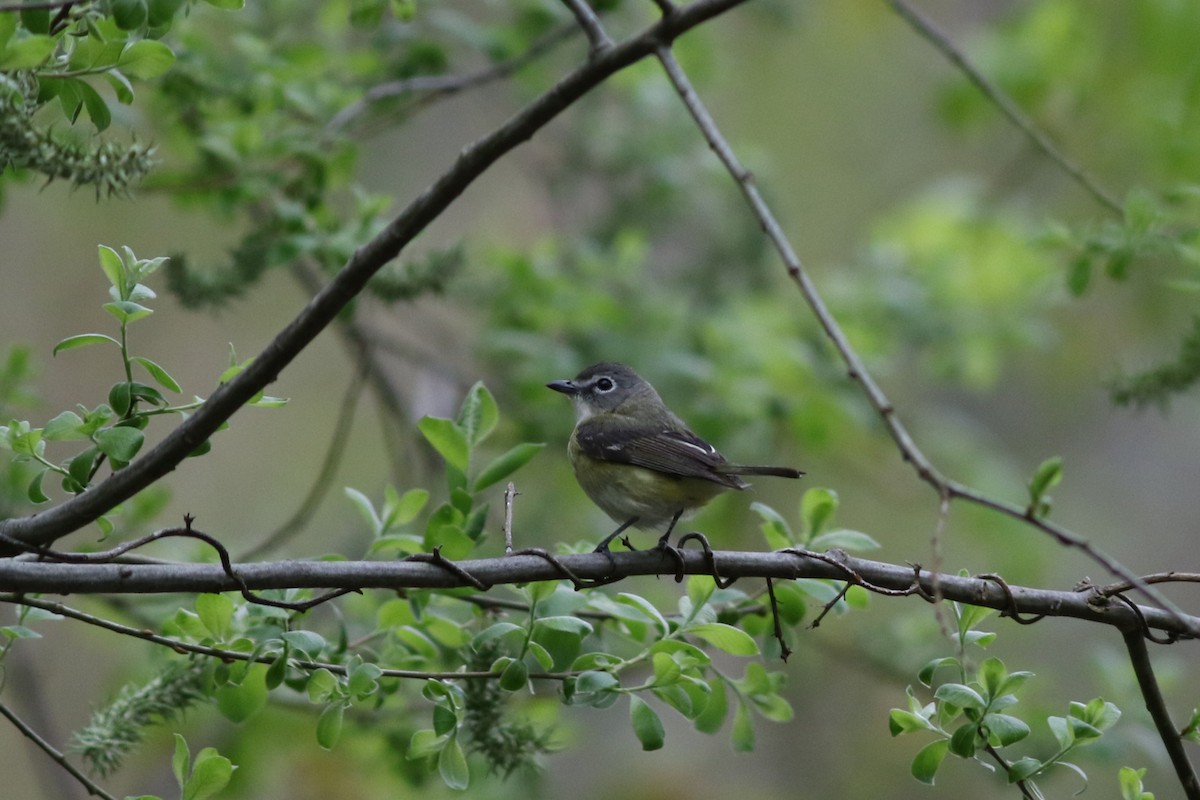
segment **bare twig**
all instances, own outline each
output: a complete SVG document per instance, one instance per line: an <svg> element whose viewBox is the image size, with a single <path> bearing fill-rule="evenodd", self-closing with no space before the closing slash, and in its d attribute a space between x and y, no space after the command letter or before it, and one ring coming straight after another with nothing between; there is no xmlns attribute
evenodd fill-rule
<svg viewBox="0 0 1200 800"><path fill-rule="evenodd" d="M1200 782L1183 746L1183 741L1171 720L1170 715L1160 689L1151 663L1142 627L1133 627L1122 631L1125 643L1147 710L1150 714L1188 800L1200 800Z"/></svg>
<svg viewBox="0 0 1200 800"><path fill-rule="evenodd" d="M29 726L5 704L0 703L0 715L4 716L19 732L31 741L49 757L80 783L90 795L102 798L106 800L116 800L115 796L107 792L68 761L63 753L54 747Z"/></svg>
<svg viewBox="0 0 1200 800"><path fill-rule="evenodd" d="M239 560L248 560L270 551L301 532L311 521L314 514L327 495L345 453L359 400L367 377L367 362L361 359L343 396L328 448L317 475L303 501L293 514L259 542L239 554Z"/></svg>
<svg viewBox="0 0 1200 800"><path fill-rule="evenodd" d="M238 661L271 664L278 658L278 653L257 651L250 653L197 644L157 634L149 630L130 627L57 603L21 595L0 593L0 602L4 602L38 608L119 634L169 648L178 653L188 653L217 658L225 662ZM499 677L501 673L493 671L423 671L381 667L381 676L389 678L427 680L490 679ZM341 664L293 658L289 663L305 671L327 670L338 675L348 675L347 668ZM559 673L540 672L529 674L532 679L563 680L577 673Z"/></svg>
<svg viewBox="0 0 1200 800"><path fill-rule="evenodd" d="M458 75L420 75L378 85L367 91L361 99L343 109L333 116L325 128L326 136L339 132L369 109L372 105L388 99L412 95L422 95L423 102L427 104L435 99L448 97L463 91L506 78L539 58L576 32L577 28L574 23L567 23L553 29L541 38L531 44L528 50L513 58L470 73Z"/></svg>
<svg viewBox="0 0 1200 800"><path fill-rule="evenodd" d="M1029 118L1015 101L982 73L934 22L905 0L886 0L892 9L921 36L928 41L959 69L1015 126L1021 130L1034 146L1055 163L1093 197L1098 202L1119 216L1124 214L1123 205L1079 165L1058 148L1044 132Z"/></svg>
<svg viewBox="0 0 1200 800"><path fill-rule="evenodd" d="M512 530L514 505L515 497L519 494L516 490L514 483L510 481L507 485L504 497L504 516L503 531L505 546L505 554L510 555L513 551L513 535Z"/></svg>
<svg viewBox="0 0 1200 800"><path fill-rule="evenodd" d="M656 52L669 78L710 146L739 186L749 206L784 263L789 274L846 366L849 378L859 384L895 442L903 458L911 464L920 478L930 484L941 497L961 498L1020 520L1053 537L1061 544L1078 549L1114 575L1130 582L1145 596L1182 622L1187 616L1178 606L1143 581L1125 566L1092 545L1089 541L1022 508L992 498L943 476L923 453L897 415L894 407L869 372L826 305L773 213L762 197L751 173L744 168L698 96L668 45L660 45ZM1200 636L1200 627L1193 627L1189 633Z"/></svg>
<svg viewBox="0 0 1200 800"><path fill-rule="evenodd" d="M591 55L593 58L613 46L613 42L604 29L595 13L585 0L562 0L575 17L578 24L585 34L589 42Z"/></svg>
<svg viewBox="0 0 1200 800"><path fill-rule="evenodd" d="M81 528L169 473L280 373L361 292L373 275L391 260L450 205L469 186L502 157L539 131L569 106L612 75L656 51L658 47L746 0L696 0L578 67L502 125L464 149L451 167L404 209L380 234L360 248L341 270L253 360L247 368L215 390L203 406L145 454L91 489L53 508L37 514L0 521L0 534L29 544L44 545ZM0 555L16 553L13 547L0 547Z"/></svg>

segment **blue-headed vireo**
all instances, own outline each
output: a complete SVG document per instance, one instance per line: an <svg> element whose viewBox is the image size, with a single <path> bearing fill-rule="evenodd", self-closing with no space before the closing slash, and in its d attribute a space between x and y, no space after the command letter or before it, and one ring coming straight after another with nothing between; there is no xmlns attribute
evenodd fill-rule
<svg viewBox="0 0 1200 800"><path fill-rule="evenodd" d="M604 553L613 539L630 526L663 532L658 546L666 549L673 526L683 515L694 512L724 490L750 488L740 475L768 475L797 479L805 473L792 468L730 464L714 447L694 433L679 417L669 410L653 387L630 368L620 363L599 363L584 370L573 379L553 381L547 387L572 397L577 421L567 449L578 482L590 499L620 526L595 549Z"/></svg>

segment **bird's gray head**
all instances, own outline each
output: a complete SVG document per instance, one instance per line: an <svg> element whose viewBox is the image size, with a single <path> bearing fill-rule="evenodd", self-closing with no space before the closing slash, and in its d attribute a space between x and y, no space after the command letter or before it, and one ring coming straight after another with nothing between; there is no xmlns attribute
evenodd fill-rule
<svg viewBox="0 0 1200 800"><path fill-rule="evenodd" d="M611 412L620 412L623 406L642 407L648 403L662 408L662 400L652 386L629 367L621 363L603 362L586 368L573 379L553 381L547 387L567 395L574 401L578 421L582 421L598 413Z"/></svg>

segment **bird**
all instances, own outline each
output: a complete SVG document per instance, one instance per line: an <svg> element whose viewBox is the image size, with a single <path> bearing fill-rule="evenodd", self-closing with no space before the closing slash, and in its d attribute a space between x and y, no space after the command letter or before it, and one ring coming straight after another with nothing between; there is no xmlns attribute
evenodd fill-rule
<svg viewBox="0 0 1200 800"><path fill-rule="evenodd" d="M611 541L630 527L662 533L656 547L672 551L668 540L677 522L726 490L744 490L751 487L741 476L759 475L798 479L806 473L789 467L730 464L715 447L693 432L663 401L652 385L624 363L604 362L589 366L572 379L551 381L545 386L572 398L577 422L568 443L568 455L578 483L591 500L620 526L596 546L596 552L608 553Z"/></svg>

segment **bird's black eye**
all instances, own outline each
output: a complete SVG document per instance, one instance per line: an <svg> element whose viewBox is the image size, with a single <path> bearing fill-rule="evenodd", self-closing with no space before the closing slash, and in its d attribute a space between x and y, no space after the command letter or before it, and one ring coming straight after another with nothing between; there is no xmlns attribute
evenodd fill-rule
<svg viewBox="0 0 1200 800"><path fill-rule="evenodd" d="M616 386L614 381L607 377L603 377L596 381L594 385L597 391L603 393L607 393L613 390Z"/></svg>

